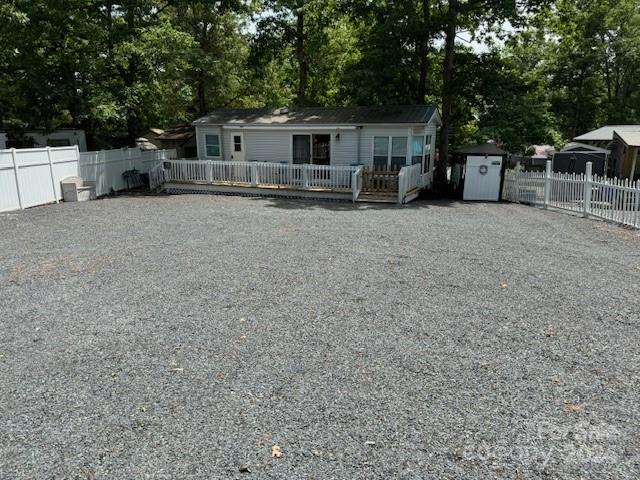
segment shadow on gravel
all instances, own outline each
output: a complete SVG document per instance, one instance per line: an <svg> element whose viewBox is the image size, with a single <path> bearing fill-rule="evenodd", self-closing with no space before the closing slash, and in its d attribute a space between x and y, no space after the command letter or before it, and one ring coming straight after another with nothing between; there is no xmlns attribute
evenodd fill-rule
<svg viewBox="0 0 640 480"><path fill-rule="evenodd" d="M283 209L288 210L301 210L322 209L332 211L374 210L394 210L410 209L408 210L439 208L445 207L448 208L455 207L463 202L451 200L418 200L402 206L390 203L357 203L323 200L289 199L251 197L252 200L265 202L266 207Z"/></svg>

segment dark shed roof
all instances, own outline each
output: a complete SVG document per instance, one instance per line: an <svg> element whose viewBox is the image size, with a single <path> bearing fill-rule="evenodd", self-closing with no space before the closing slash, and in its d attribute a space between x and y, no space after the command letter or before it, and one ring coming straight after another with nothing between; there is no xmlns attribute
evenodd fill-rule
<svg viewBox="0 0 640 480"><path fill-rule="evenodd" d="M384 124L413 124L428 123L437 111L434 105L413 105L415 106L332 107L318 107L283 109L222 109L213 111L208 115L196 120L193 124L211 124L284 125L288 124L295 125L307 124L314 125L337 125Z"/></svg>
<svg viewBox="0 0 640 480"><path fill-rule="evenodd" d="M465 154L497 155L506 155L509 153L499 148L496 144L491 143L487 143L483 144L476 144L466 145L456 150L456 153Z"/></svg>

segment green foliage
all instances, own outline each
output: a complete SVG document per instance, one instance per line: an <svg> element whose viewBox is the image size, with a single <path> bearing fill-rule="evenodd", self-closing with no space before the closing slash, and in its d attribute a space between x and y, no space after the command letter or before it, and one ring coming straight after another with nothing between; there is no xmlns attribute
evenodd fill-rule
<svg viewBox="0 0 640 480"><path fill-rule="evenodd" d="M439 104L447 97L451 107L447 140L454 146L470 141L495 140L514 152L522 152L535 143L560 143L604 123L640 123L640 11L635 0L464 0L120 0L5 0L0 7L0 127L16 134L27 129L72 126L86 129L91 146L131 142L150 127L166 127L189 121L215 108L293 105L303 99L305 105L404 104L427 101ZM443 69L445 32L466 32L491 47L481 53L457 40L451 69ZM506 20L517 29L506 34L502 29ZM453 5L457 15L447 15Z"/></svg>

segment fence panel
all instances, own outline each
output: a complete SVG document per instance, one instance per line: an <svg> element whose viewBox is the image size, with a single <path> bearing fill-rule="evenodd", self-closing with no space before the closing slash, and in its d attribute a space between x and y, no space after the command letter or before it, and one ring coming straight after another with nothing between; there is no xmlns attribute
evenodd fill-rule
<svg viewBox="0 0 640 480"><path fill-rule="evenodd" d="M0 150L0 211L8 211L56 202L62 198L60 182L63 178L72 175L77 175L79 154L76 146L70 147Z"/></svg>
<svg viewBox="0 0 640 480"><path fill-rule="evenodd" d="M591 164L587 163L587 173L578 175L552 172L548 163L546 172L526 172L515 170L505 171L502 200L554 207L560 209L595 217L623 225L640 228L640 181L633 182L626 179L613 179L591 175Z"/></svg>

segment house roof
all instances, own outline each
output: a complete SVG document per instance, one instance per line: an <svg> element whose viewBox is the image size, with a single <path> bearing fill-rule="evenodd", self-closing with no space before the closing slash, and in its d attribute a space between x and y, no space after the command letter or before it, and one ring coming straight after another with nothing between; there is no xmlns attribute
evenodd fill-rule
<svg viewBox="0 0 640 480"><path fill-rule="evenodd" d="M550 145L545 144L543 145L533 145L534 153L531 158L536 159L547 159L555 153L555 148Z"/></svg>
<svg viewBox="0 0 640 480"><path fill-rule="evenodd" d="M482 144L472 144L466 145L456 150L456 153L467 154L495 155L500 155L500 156L509 154L504 150L500 149L496 144L492 143L486 143Z"/></svg>
<svg viewBox="0 0 640 480"><path fill-rule="evenodd" d="M617 128L614 132L615 138L619 138L627 147L640 147L640 131L618 131Z"/></svg>
<svg viewBox="0 0 640 480"><path fill-rule="evenodd" d="M156 137L157 140L165 140L180 141L187 140L193 137L195 133L195 128L191 125L181 125L170 129L164 130L164 132Z"/></svg>
<svg viewBox="0 0 640 480"><path fill-rule="evenodd" d="M574 138L573 140L578 142L591 141L609 141L613 140L614 131L618 132L633 131L640 131L640 125L607 125Z"/></svg>
<svg viewBox="0 0 640 480"><path fill-rule="evenodd" d="M245 125L350 125L373 124L412 124L429 123L435 114L438 123L439 119L436 107L432 105L414 105L412 106L376 106L366 107L362 106L346 107L315 107L284 109L222 109L216 110L204 117L197 119L193 124L213 124L220 125L224 124Z"/></svg>
<svg viewBox="0 0 640 480"><path fill-rule="evenodd" d="M575 151L578 152L583 151L600 153L611 154L610 150L592 145L585 144L577 142L570 142L564 146L561 150L561 152Z"/></svg>

